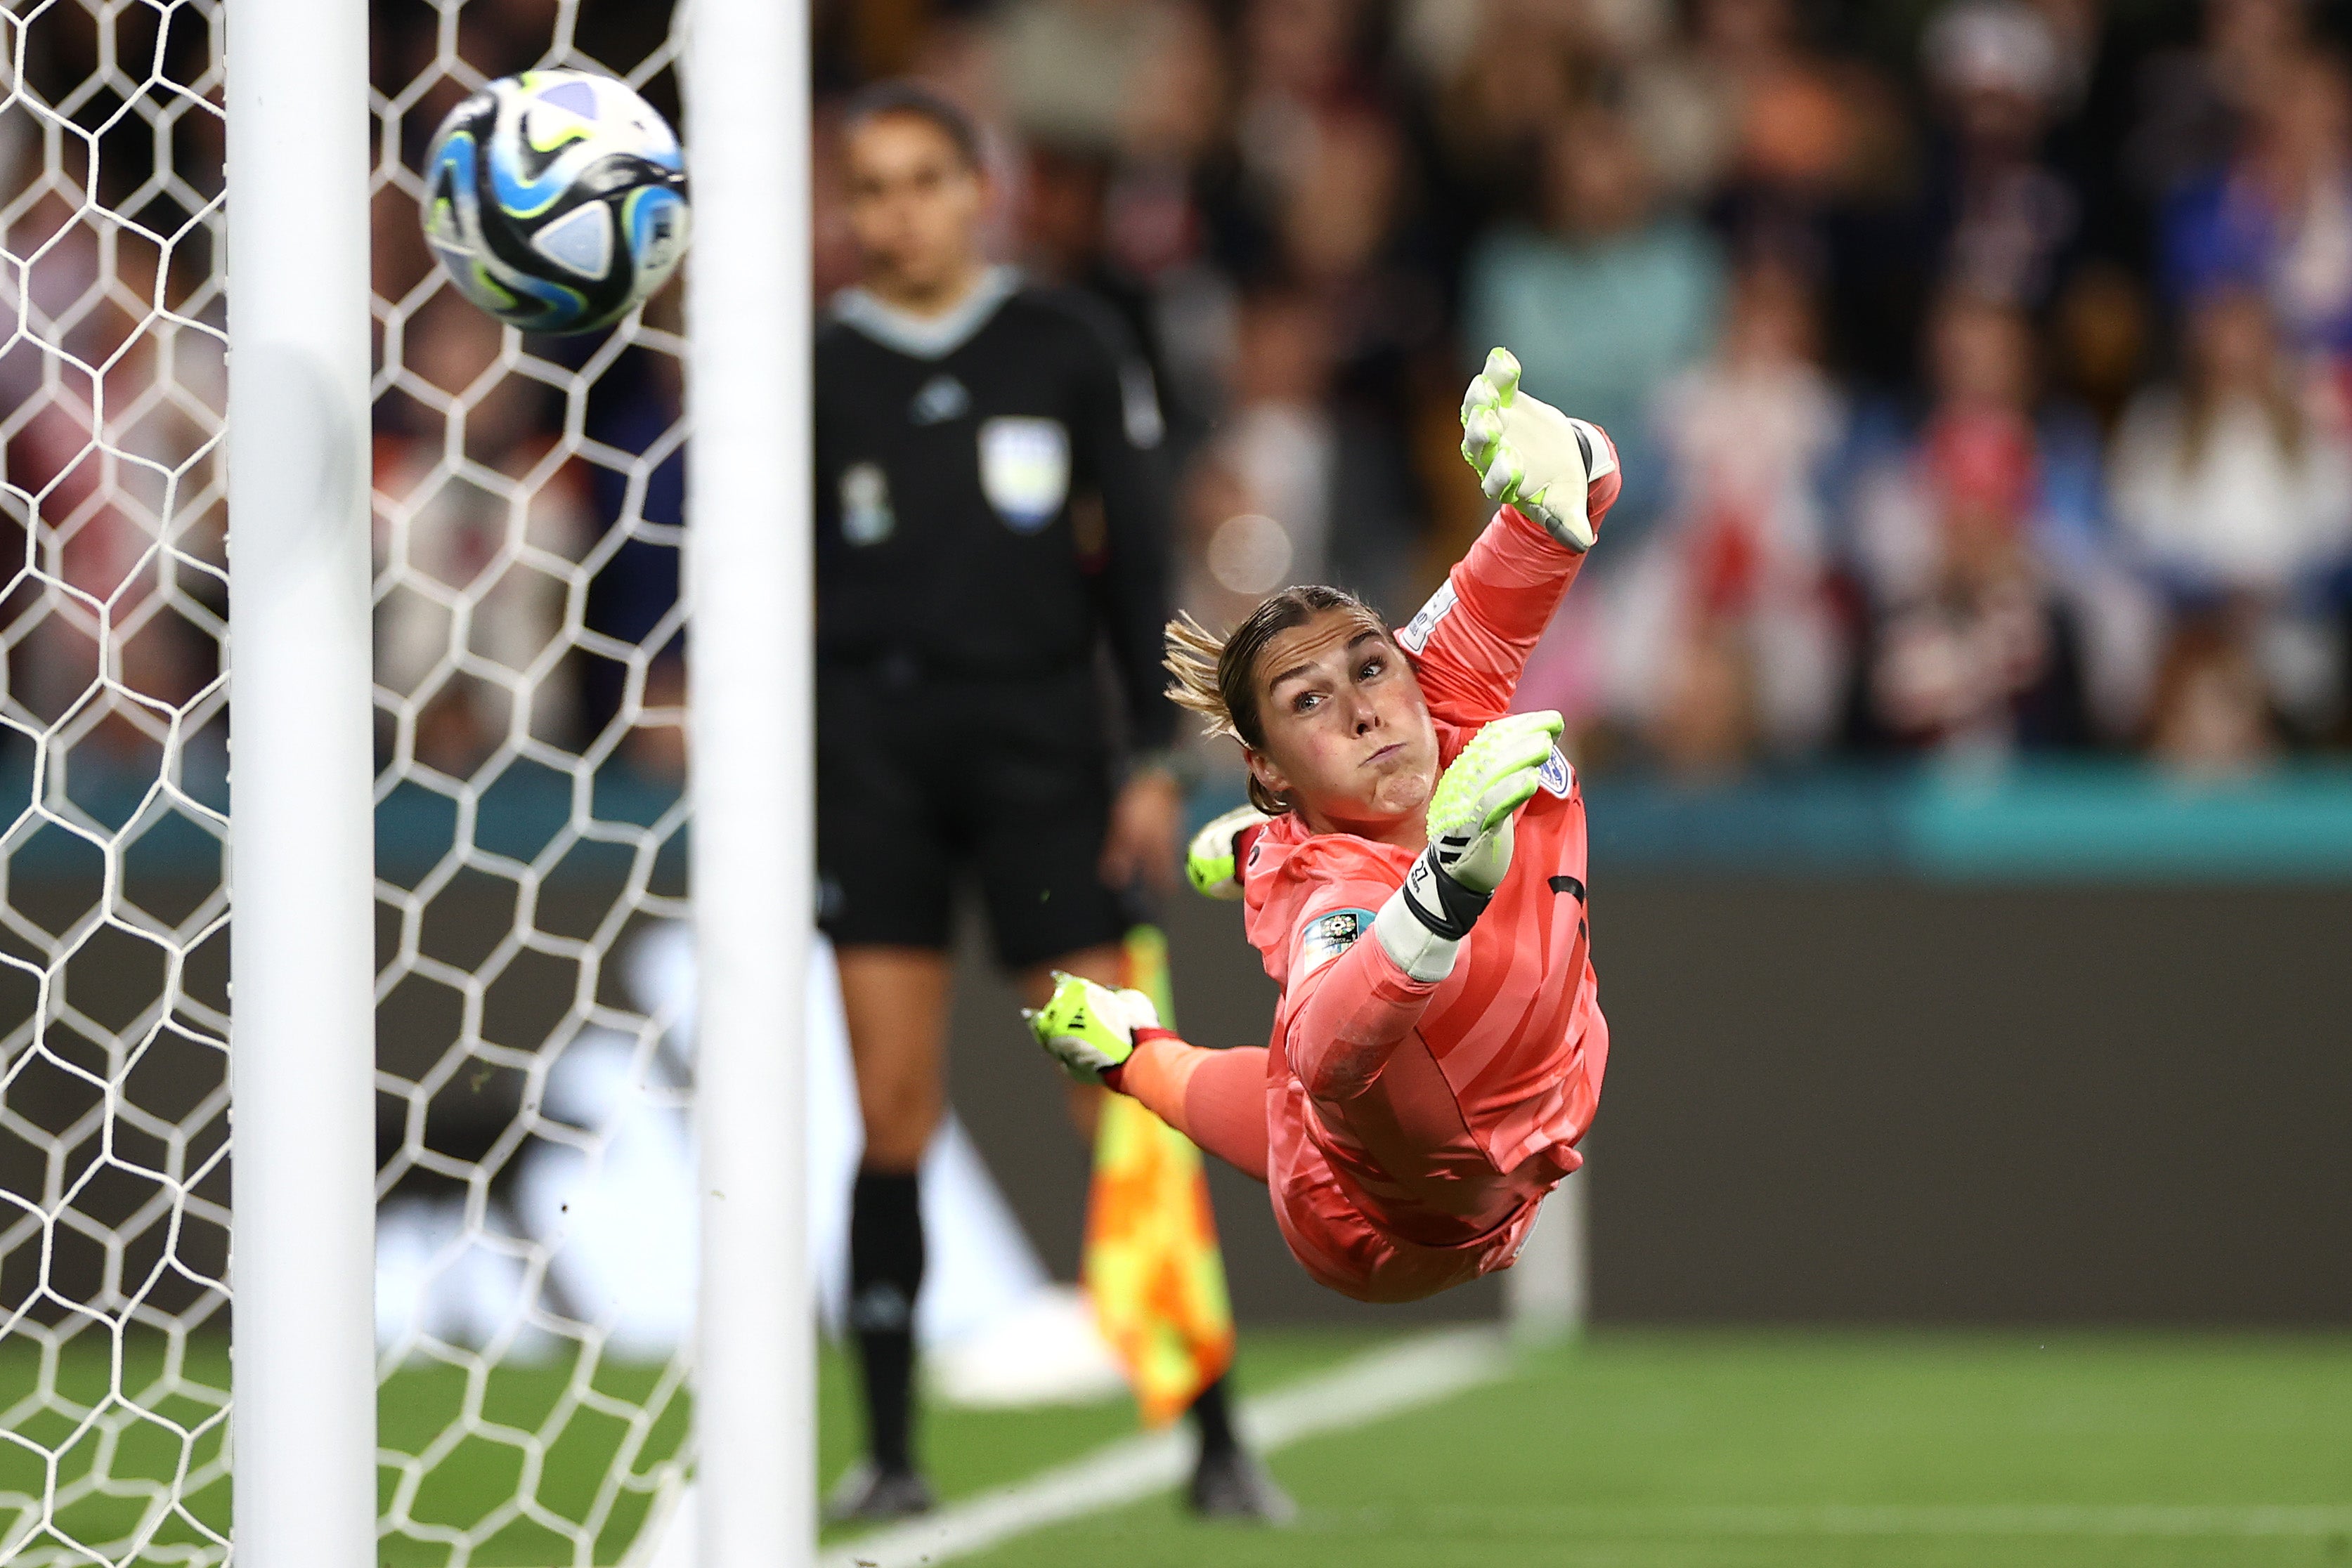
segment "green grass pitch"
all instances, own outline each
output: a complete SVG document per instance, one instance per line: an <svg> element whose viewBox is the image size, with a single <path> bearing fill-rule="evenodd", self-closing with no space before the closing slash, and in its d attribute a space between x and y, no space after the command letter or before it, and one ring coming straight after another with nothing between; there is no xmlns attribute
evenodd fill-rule
<svg viewBox="0 0 2352 1568"><path fill-rule="evenodd" d="M1161 1501L1071 1523L966 1561L993 1568L1180 1568L1329 1564L1355 1568L1844 1568L1866 1564L1924 1568L2352 1564L2352 1338L2330 1337L1621 1332L1524 1359L1510 1380L1364 1430L1307 1441L1277 1456L1273 1468L1303 1505L1299 1526L1276 1534L1190 1525Z"/></svg>
<svg viewBox="0 0 2352 1568"><path fill-rule="evenodd" d="M1585 1568L1927 1568L2352 1565L2352 1336L1603 1331L1580 1345L1521 1356L1507 1380L1363 1429L1309 1439L1276 1456L1273 1469L1303 1505L1299 1525L1276 1533L1194 1524L1162 1499L1021 1538L970 1563L994 1568L1495 1568L1505 1563ZM936 1412L922 1434L929 1466L950 1499L1014 1480L1132 1431L1132 1412L1119 1404L1022 1413ZM490 1425L433 1471L415 1512L463 1531L515 1498L524 1459L494 1432L543 1423L567 1379L561 1371L506 1370L491 1379L480 1416ZM552 1517L579 1519L627 1436L621 1422L583 1411L550 1441L534 1496ZM1373 1342L1348 1334L1264 1332L1245 1337L1239 1376L1246 1395L1332 1364ZM454 1374L402 1373L383 1392L385 1445L412 1452L457 1416L463 1386ZM830 1354L823 1364L821 1450L828 1480L854 1454L856 1428L847 1366ZM572 1562L562 1536L520 1519L484 1539L469 1561L491 1568ZM0 1491L38 1490L38 1465L23 1443L58 1440L43 1416L0 1443ZM89 1540L119 1536L140 1513L136 1499L91 1497L69 1521ZM172 1446L134 1429L113 1458L114 1475L169 1470ZM37 1363L22 1341L0 1346L0 1395L12 1402L29 1388ZM446 1545L394 1536L378 1554L392 1568L454 1562ZM644 1437L639 1470L672 1450L684 1419L677 1408ZM597 1543L597 1561L617 1561L639 1512L620 1508ZM597 1382L616 1397L641 1396L653 1374L616 1368ZM61 1377L86 1393L105 1383L103 1361L73 1358ZM194 1372L208 1379L226 1369L216 1346L198 1345ZM226 1486L194 1500L207 1521L226 1513ZM87 1469L94 1447L70 1452L62 1469Z"/></svg>

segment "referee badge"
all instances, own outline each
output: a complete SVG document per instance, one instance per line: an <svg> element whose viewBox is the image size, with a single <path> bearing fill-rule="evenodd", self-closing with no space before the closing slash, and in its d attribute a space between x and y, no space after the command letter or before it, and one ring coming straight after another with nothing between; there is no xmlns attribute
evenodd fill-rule
<svg viewBox="0 0 2352 1568"><path fill-rule="evenodd" d="M1069 487L1070 440L1066 427L1049 418L1007 416L989 419L979 426L978 440L982 485L987 498L1004 522L1018 534L1034 534L1050 523L1061 509Z"/></svg>

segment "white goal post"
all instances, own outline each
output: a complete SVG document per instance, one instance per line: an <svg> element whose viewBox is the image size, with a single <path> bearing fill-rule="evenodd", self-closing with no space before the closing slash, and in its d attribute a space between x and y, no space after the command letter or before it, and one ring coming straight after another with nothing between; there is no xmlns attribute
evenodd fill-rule
<svg viewBox="0 0 2352 1568"><path fill-rule="evenodd" d="M231 797L232 1412L235 1556L241 1568L362 1568L374 1558L376 1406L373 1308L374 1000L369 482L367 14L362 0L227 0L228 228Z"/></svg>
<svg viewBox="0 0 2352 1568"><path fill-rule="evenodd" d="M805 0L691 0L687 60L688 146L698 234L688 267L689 412L696 433L688 473L694 925L699 991L697 1090L702 1238L696 1420L700 1476L697 1545L701 1568L809 1563L815 1536L814 1317L805 1245L804 995L815 903L814 758L808 15Z"/></svg>

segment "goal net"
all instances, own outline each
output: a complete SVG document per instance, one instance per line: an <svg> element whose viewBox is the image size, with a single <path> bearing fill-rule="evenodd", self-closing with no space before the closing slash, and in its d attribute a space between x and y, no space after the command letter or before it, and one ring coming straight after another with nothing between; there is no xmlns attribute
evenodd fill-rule
<svg viewBox="0 0 2352 1568"><path fill-rule="evenodd" d="M685 1458L684 1347L694 1284L682 915L681 352L675 291L610 334L529 340L478 313L445 284L417 231L418 162L442 115L491 76L561 64L623 76L674 117L678 100L667 7L611 0L375 0L373 16L378 1210L381 1562L442 1564L617 1562ZM7 792L0 894L0 1562L34 1565L221 1563L228 1554L227 740L222 4L217 0L7 0L0 124L0 527L12 563L0 607L0 772Z"/></svg>

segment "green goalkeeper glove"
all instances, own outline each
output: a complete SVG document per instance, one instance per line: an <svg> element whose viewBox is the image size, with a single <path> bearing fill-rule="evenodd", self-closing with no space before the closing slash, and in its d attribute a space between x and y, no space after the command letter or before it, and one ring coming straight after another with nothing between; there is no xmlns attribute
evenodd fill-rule
<svg viewBox="0 0 2352 1568"><path fill-rule="evenodd" d="M1246 804L1220 815L1202 828L1190 841L1186 865L1188 880L1197 892L1213 898L1230 901L1242 896L1238 860L1238 841L1242 835L1274 820L1265 813Z"/></svg>
<svg viewBox="0 0 2352 1568"><path fill-rule="evenodd" d="M1565 724L1556 710L1510 716L1486 725L1444 772L1426 810L1430 852L1454 881L1478 894L1492 894L1510 865L1515 814L1538 789L1539 776Z"/></svg>
<svg viewBox="0 0 2352 1568"><path fill-rule="evenodd" d="M1428 845L1394 894L1375 916L1373 931L1396 966L1416 980L1437 980L1451 972L1457 949L1503 880L1512 860L1515 815L1536 792L1564 722L1558 712L1545 711L1500 718L1486 726L1445 770L1426 810Z"/></svg>
<svg viewBox="0 0 2352 1568"><path fill-rule="evenodd" d="M1463 454L1481 478L1484 494L1492 500L1517 506L1570 550L1581 554L1592 546L1597 533L1587 510L1590 483L1617 470L1611 448L1595 425L1572 418L1520 389L1521 365L1507 350L1492 349L1483 370L1470 383L1462 403Z"/></svg>
<svg viewBox="0 0 2352 1568"><path fill-rule="evenodd" d="M1100 1084L1105 1072L1125 1064L1133 1052L1135 1030L1161 1027L1151 998L1139 990L1113 988L1081 977L1055 970L1055 988L1044 1009L1023 1010L1023 1016L1040 1043L1074 1080Z"/></svg>

